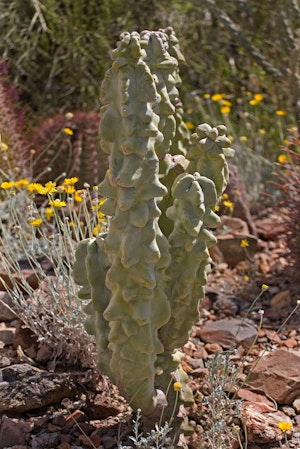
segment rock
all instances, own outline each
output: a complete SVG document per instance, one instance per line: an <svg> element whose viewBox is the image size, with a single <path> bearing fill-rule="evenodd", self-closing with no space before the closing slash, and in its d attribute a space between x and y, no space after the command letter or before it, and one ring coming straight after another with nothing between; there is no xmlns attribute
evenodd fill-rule
<svg viewBox="0 0 300 449"><path fill-rule="evenodd" d="M270 411L275 409L275 404L271 401L264 395L261 394L254 391L252 391L247 389L241 388L237 391L237 396L242 399L246 405L250 403L252 403L261 404L265 406L265 411Z"/></svg>
<svg viewBox="0 0 300 449"><path fill-rule="evenodd" d="M229 267L234 267L240 262L246 260L250 257L252 260L258 249L258 239L253 235L247 234L243 235L226 234L228 235L217 235L217 246L222 255L223 262L227 263ZM242 240L247 240L248 244L246 248L241 247Z"/></svg>
<svg viewBox="0 0 300 449"><path fill-rule="evenodd" d="M237 166L233 164L229 164L229 169L230 173L229 178L229 182L226 188L225 192L228 196L230 200L234 203L234 208L231 216L240 218L246 222L252 234L256 236L256 227L251 215L250 208L245 185L240 175L239 174Z"/></svg>
<svg viewBox="0 0 300 449"><path fill-rule="evenodd" d="M10 295L6 292L0 291L0 322L8 322L13 320L17 317L14 311L15 307L12 299Z"/></svg>
<svg viewBox="0 0 300 449"><path fill-rule="evenodd" d="M300 396L300 352L279 348L268 354L263 356L249 374L247 383L256 389L260 390L280 404L291 405L296 398Z"/></svg>
<svg viewBox="0 0 300 449"><path fill-rule="evenodd" d="M42 449L40 448L47 449L51 449L57 446L60 442L60 437L59 433L52 432L50 433L45 433L38 435L33 435L32 438L32 449Z"/></svg>
<svg viewBox="0 0 300 449"><path fill-rule="evenodd" d="M300 413L300 398L296 398L293 402L292 405L295 410L299 415Z"/></svg>
<svg viewBox="0 0 300 449"><path fill-rule="evenodd" d="M76 393L76 386L75 379L69 374L49 373L27 364L13 365L0 369L0 413L22 413L26 411L37 409L55 403L59 402L64 398L73 397Z"/></svg>
<svg viewBox="0 0 300 449"><path fill-rule="evenodd" d="M256 220L256 224L257 234L259 236L264 240L269 240L273 241L278 240L278 236L279 237L286 234L286 224L284 223L284 219L280 214L276 213L277 214L272 214L268 215L268 217L261 219Z"/></svg>
<svg viewBox="0 0 300 449"><path fill-rule="evenodd" d="M0 342L4 342L2 343L6 346L12 345L14 341L15 329L14 327L2 327L4 328L0 328Z"/></svg>
<svg viewBox="0 0 300 449"><path fill-rule="evenodd" d="M251 321L244 319L236 319L224 318L224 319L212 322L209 322L202 327L196 327L197 336L206 343L212 343L219 344L222 348L227 349L240 345L246 348L250 347L257 334L257 330Z"/></svg>
<svg viewBox="0 0 300 449"><path fill-rule="evenodd" d="M220 234L231 234L235 235L242 234L242 235L251 233L249 231L249 229L247 223L241 219L232 217L233 216L222 215L220 218L221 222L217 229L217 233Z"/></svg>
<svg viewBox="0 0 300 449"><path fill-rule="evenodd" d="M32 425L30 423L26 422L21 419L17 419L13 418L13 419L3 416L1 421L0 432L0 449L7 448L16 445L24 445L28 441L30 433L32 429Z"/></svg>
<svg viewBox="0 0 300 449"><path fill-rule="evenodd" d="M278 423L283 421L288 422L292 424L290 418L282 412L275 410L266 412L262 412L255 407L255 404L250 404L245 406L243 412L244 420L247 431L248 439L251 442L255 442L263 444L270 443L277 441L280 439L284 438L283 432L278 428ZM291 431L286 432L287 435L291 434Z"/></svg>
<svg viewBox="0 0 300 449"><path fill-rule="evenodd" d="M117 401L113 402L112 400L107 398L101 394L97 394L91 403L88 404L88 408L86 412L91 419L96 420L100 419L101 420L106 418L110 416L117 416L120 412L120 408L117 403Z"/></svg>
<svg viewBox="0 0 300 449"><path fill-rule="evenodd" d="M289 290L285 290L279 292L271 298L270 303L270 305L271 309L276 310L280 310L288 308L291 304L291 295Z"/></svg>

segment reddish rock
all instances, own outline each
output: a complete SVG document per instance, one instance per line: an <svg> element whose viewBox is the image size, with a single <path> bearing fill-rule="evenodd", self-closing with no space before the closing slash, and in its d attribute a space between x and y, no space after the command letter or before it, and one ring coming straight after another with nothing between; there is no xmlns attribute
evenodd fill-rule
<svg viewBox="0 0 300 449"><path fill-rule="evenodd" d="M17 317L14 311L15 307L12 299L10 295L6 292L0 291L0 322L8 322L13 320Z"/></svg>
<svg viewBox="0 0 300 449"><path fill-rule="evenodd" d="M30 433L32 429L32 425L26 422L21 419L10 418L3 416L1 421L0 432L0 448L7 448L16 445L25 445L28 440Z"/></svg>
<svg viewBox="0 0 300 449"><path fill-rule="evenodd" d="M258 249L258 240L255 236L247 234L243 235L242 234L238 235L229 234L225 235L217 235L217 246L222 255L223 261L227 263L229 267L234 267L240 262L246 260L250 257L252 259L257 251ZM248 244L246 248L241 247L242 240L247 240Z"/></svg>
<svg viewBox="0 0 300 449"><path fill-rule="evenodd" d="M296 398L300 396L300 352L280 348L262 357L250 372L247 383L256 389L260 390L280 404L291 405Z"/></svg>
<svg viewBox="0 0 300 449"><path fill-rule="evenodd" d="M271 298L270 302L270 306L272 309L279 310L288 308L291 304L291 295L289 290L285 290L279 292Z"/></svg>
<svg viewBox="0 0 300 449"><path fill-rule="evenodd" d="M12 345L14 341L15 329L14 327L1 327L0 330L0 342L1 342L6 346Z"/></svg>
<svg viewBox="0 0 300 449"><path fill-rule="evenodd" d="M237 235L241 234L243 235L250 234L248 226L246 222L241 219L226 215L222 215L220 218L221 222L217 229L217 233L220 234L230 234Z"/></svg>
<svg viewBox="0 0 300 449"><path fill-rule="evenodd" d="M240 345L247 348L250 347L257 334L257 328L248 320L226 318L225 319L209 322L202 327L196 327L197 336L201 338L201 340L207 343L212 343L221 345L223 349L228 349ZM204 349L208 350L206 344Z"/></svg>
<svg viewBox="0 0 300 449"><path fill-rule="evenodd" d="M280 411L274 410L266 412L260 411L254 404L250 404L244 407L243 414L245 420L245 424L249 441L263 444L270 443L277 441L284 438L283 432L278 428L278 423L283 421L291 423L290 419L287 415ZM291 434L290 430L287 434Z"/></svg>

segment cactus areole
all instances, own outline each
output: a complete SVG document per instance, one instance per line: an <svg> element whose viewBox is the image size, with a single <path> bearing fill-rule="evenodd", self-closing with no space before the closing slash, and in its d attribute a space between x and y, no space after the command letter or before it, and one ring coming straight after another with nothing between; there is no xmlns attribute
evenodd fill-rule
<svg viewBox="0 0 300 449"><path fill-rule="evenodd" d="M211 230L219 225L219 218L214 211L228 180L228 169L225 156L232 156L234 152L230 147L230 141L225 135L227 129L223 125L212 127L207 124L199 125L191 136L183 120L183 113L178 94L180 82L178 62L184 60L172 29L126 33L121 35L117 47L112 53L112 66L106 73L101 88L102 117L100 127L101 144L109 159L109 169L99 187L100 194L106 198L101 210L110 218L108 233L80 242L73 271L75 282L82 287L78 296L84 300L92 299L86 308L87 315L86 330L95 335L99 357L99 367L116 385L134 409L140 408L145 416L153 414L156 409L171 403L167 393L172 379L182 385L179 395L181 403L191 404L193 400L191 391L187 384L187 377L180 365L181 357L180 349L187 341L192 325L197 321L199 302L203 296L211 261L207 249L217 241Z"/></svg>

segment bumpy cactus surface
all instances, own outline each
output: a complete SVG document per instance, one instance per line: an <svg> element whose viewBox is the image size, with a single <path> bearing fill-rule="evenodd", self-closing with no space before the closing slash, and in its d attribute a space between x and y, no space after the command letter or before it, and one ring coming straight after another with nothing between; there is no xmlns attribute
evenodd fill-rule
<svg viewBox="0 0 300 449"><path fill-rule="evenodd" d="M195 133L190 136L182 118L183 113L178 94L179 77L177 61L182 59L177 40L171 28L159 32L123 33L117 47L112 53L112 66L107 72L101 88L102 115L100 131L102 149L109 155L109 168L103 181L99 186L99 191L106 199L101 209L110 219L109 232L84 241L79 245L74 270L75 282L82 286L79 297L92 300L85 309L89 316L85 328L96 337L99 354L99 368L112 379L134 408L141 408L144 416L154 416L157 409L173 409L176 394L170 386L172 378L181 383L180 399L183 404L191 404L193 400L186 375L180 366L182 356L179 350L187 341L192 324L197 321L199 300L203 297L210 265L208 247L217 242L211 230L219 224L219 218L214 211L228 180L228 171L225 156L233 154L224 126L212 127L206 124L198 126Z"/></svg>

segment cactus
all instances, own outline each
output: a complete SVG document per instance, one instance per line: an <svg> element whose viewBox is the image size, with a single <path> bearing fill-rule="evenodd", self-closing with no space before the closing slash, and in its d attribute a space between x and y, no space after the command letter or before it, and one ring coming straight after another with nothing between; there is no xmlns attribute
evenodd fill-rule
<svg viewBox="0 0 300 449"><path fill-rule="evenodd" d="M32 132L30 137L31 144L35 151L32 163L33 174L33 178L43 182L59 178L63 172L69 177L75 176L79 178L79 184L76 186L82 186L86 182L92 185L98 184L103 178L108 166L106 158L99 144L99 125L100 115L95 112L81 112L77 111L73 113L57 114L43 120ZM46 167L51 167L51 172L44 171ZM69 130L70 135L64 133L64 129Z"/></svg>
<svg viewBox="0 0 300 449"><path fill-rule="evenodd" d="M210 265L208 247L217 241L210 229L218 225L219 219L214 210L228 180L228 170L225 156L233 154L224 126L212 127L206 124L199 126L191 137L182 119L182 106L178 98L178 58L182 59L176 38L170 28L158 32L122 33L117 47L112 53L112 66L106 73L101 89L102 115L100 130L102 148L109 156L109 169L99 187L100 194L107 198L101 209L110 218L109 233L82 241L79 245L73 271L75 282L81 286L79 297L92 300L86 308L89 317L86 324L87 331L95 335L99 353L99 368L109 376L134 409L141 408L144 417L155 419L164 409L166 419L170 417L178 396L169 386L172 378L182 385L178 403L189 405L193 403L192 393L187 384L187 376L180 365L182 354L179 349L187 342L190 330L197 318L199 301L203 296Z"/></svg>
<svg viewBox="0 0 300 449"><path fill-rule="evenodd" d="M1 112L0 117L0 154L1 158L0 169L0 180L10 180L14 173L20 178L28 175L28 170L25 168L29 160L29 145L23 137L25 130L25 123L24 119L25 111L19 102L18 94L13 84L9 82L8 75L9 69L7 65L0 61L0 108Z"/></svg>

